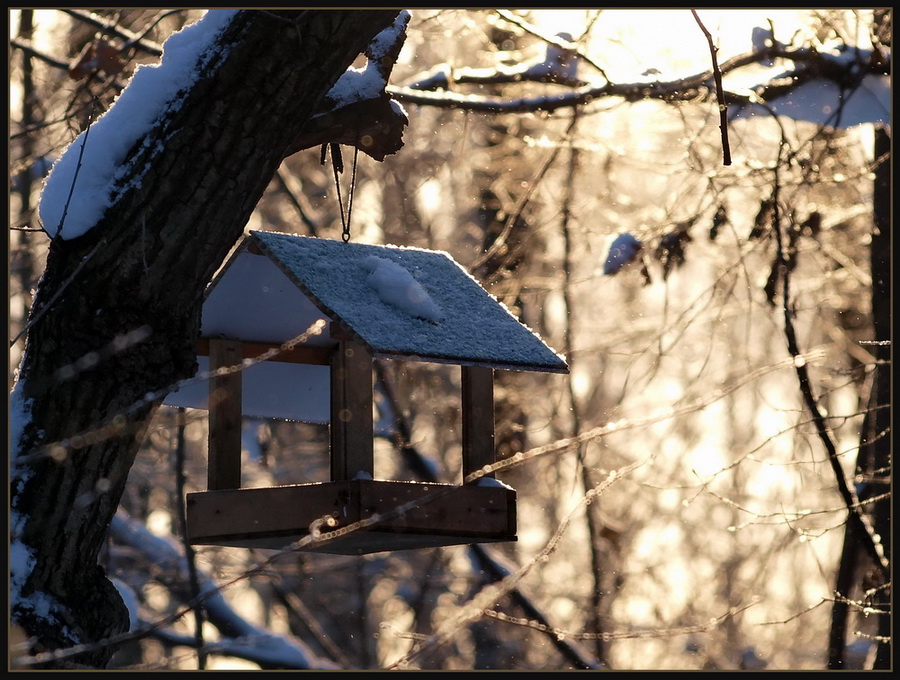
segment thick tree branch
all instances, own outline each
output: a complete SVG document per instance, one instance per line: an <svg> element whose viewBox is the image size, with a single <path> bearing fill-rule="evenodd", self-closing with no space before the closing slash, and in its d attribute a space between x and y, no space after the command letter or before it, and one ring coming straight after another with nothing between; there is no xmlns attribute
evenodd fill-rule
<svg viewBox="0 0 900 680"><path fill-rule="evenodd" d="M798 49L777 45L767 50L736 56L718 65L718 75L715 69L670 81L646 81L627 83L605 83L574 88L559 94L517 99L505 99L457 92L450 89L464 83L482 85L509 83L509 75L502 69L480 69L477 73L463 69L458 79L455 71L446 70L426 73L403 86L389 86L386 92L402 103L495 114L511 113L552 112L562 109L579 107L605 98L616 97L631 102L653 99L667 102L712 101L718 96L734 102L748 102L752 99L768 100L784 96L813 78L824 78L851 88L854 83L848 83L846 64L842 67L831 56L808 49ZM784 77L755 91L752 95L724 90L718 95L715 86L717 78L762 60L778 58L795 63L795 69L785 71ZM877 58L871 53L860 52L861 58L868 56L854 71L855 82L859 83L868 75L886 75L890 73L890 61ZM541 78L518 74L516 82L541 82Z"/></svg>
<svg viewBox="0 0 900 680"><path fill-rule="evenodd" d="M332 143L354 147L378 161L383 161L386 156L397 152L403 146L402 133L408 122L407 115L386 95L354 103L336 110L316 115L310 121L308 126L286 151L286 156L308 149Z"/></svg>

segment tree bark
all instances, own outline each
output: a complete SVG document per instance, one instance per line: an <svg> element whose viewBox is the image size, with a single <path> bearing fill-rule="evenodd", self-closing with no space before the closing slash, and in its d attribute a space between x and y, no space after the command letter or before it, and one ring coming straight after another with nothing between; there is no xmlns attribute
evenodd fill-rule
<svg viewBox="0 0 900 680"><path fill-rule="evenodd" d="M11 618L38 642L32 652L87 645L87 650L74 658L50 660L45 666L104 666L115 649L97 642L128 629L128 619L124 604L96 561L148 422L172 385L193 375L204 287L242 234L248 218L277 169L323 101L324 95L376 34L393 23L399 10L240 11L218 39L225 49L204 69L178 109L164 116L133 148L124 165L123 191L98 224L79 239L52 241L45 272L37 290L18 384L31 416L19 439L11 486L15 536L31 554L32 565ZM25 601L38 595L49 599L50 615L41 615Z"/></svg>
<svg viewBox="0 0 900 680"><path fill-rule="evenodd" d="M891 200L891 135L885 128L876 128L874 156L880 161L875 173L873 209L874 228L870 248L872 291L872 315L875 343L870 350L877 360L861 434L856 470L856 478L864 483L858 487L860 501L869 503L865 509L875 532L881 539L881 548L889 565L892 557L891 508L892 437L891 432L891 268L890 255L892 251ZM891 668L891 586L874 572L872 562L863 546L858 526L848 521L835 585L836 597L833 608L828 650L828 669L845 669L845 659L852 616L858 609L849 605L852 599L863 600L877 612L877 640L873 666L875 670Z"/></svg>
<svg viewBox="0 0 900 680"><path fill-rule="evenodd" d="M876 355L881 362L877 368L874 407L867 414L868 430L863 442L868 464L864 470L878 482L872 486L883 493L872 510L873 522L876 533L881 536L882 547L888 563L892 565L892 505L891 501L892 457L892 386L891 315L892 266L891 262L892 244L892 136L887 129L879 127L876 131L875 146L877 156L886 156L883 168L876 172L876 186L875 218L877 228L872 241L873 316L875 320ZM878 627L879 639L874 668L887 670L892 667L892 601L890 584L878 583L876 606L881 608Z"/></svg>

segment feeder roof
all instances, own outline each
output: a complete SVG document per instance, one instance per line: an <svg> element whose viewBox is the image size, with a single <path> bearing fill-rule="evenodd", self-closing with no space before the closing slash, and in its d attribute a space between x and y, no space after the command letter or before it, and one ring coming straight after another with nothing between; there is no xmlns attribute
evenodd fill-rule
<svg viewBox="0 0 900 680"><path fill-rule="evenodd" d="M329 325L324 336L309 343L326 342L334 335L336 325L365 343L375 356L524 370L567 373L567 362L486 290L446 252L409 247L363 244L272 232L252 231L210 286L204 308L201 334L284 344L299 334L316 318L325 318Z"/></svg>

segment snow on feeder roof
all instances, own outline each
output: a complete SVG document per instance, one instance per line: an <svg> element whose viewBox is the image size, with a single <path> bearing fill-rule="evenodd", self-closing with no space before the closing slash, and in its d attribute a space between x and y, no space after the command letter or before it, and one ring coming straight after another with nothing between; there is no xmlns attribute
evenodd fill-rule
<svg viewBox="0 0 900 680"><path fill-rule="evenodd" d="M536 371L567 372L567 363L490 294L446 252L399 246L361 244L271 232L253 231L211 286L203 312L202 334L284 343L305 330L316 310L325 315L330 327L336 325L363 341L376 356ZM281 274L271 271L272 264Z"/></svg>

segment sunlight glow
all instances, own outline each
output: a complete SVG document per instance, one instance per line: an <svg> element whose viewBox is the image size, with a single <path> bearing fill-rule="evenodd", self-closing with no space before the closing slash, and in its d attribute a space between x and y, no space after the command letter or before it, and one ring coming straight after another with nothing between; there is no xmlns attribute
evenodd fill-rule
<svg viewBox="0 0 900 680"><path fill-rule="evenodd" d="M147 518L147 527L154 535L163 537L172 535L173 531L173 524L171 515L168 512L161 509L157 509L150 512Z"/></svg>
<svg viewBox="0 0 900 680"><path fill-rule="evenodd" d="M670 9L646 8L633 10L613 9L600 10L600 18L593 27L594 41L587 51L593 55L602 55L602 64L614 81L633 80L632 75L655 69L663 80L674 74L704 70L709 67L710 53L707 41L690 9ZM717 59L722 60L752 50L751 31L756 26L767 28L771 20L777 38L786 42L802 25L804 11L796 9L701 9L696 12L719 49ZM534 12L535 23L550 34L567 31L577 39L584 29L586 12L581 10L539 10Z"/></svg>

